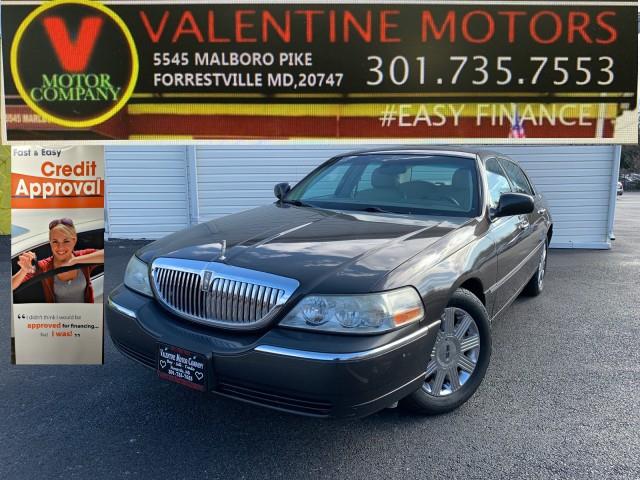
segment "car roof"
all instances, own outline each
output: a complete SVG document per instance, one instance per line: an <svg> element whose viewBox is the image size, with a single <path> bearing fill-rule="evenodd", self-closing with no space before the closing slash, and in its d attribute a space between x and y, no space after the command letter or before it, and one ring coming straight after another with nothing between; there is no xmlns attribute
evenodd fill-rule
<svg viewBox="0 0 640 480"><path fill-rule="evenodd" d="M483 148L467 147L437 146L432 147L421 145L410 146L390 147L360 150L349 152L340 156L349 156L373 154L384 155L404 154L415 155L453 155L462 156L470 158L478 158L484 162L487 158L496 156L505 157L503 154Z"/></svg>

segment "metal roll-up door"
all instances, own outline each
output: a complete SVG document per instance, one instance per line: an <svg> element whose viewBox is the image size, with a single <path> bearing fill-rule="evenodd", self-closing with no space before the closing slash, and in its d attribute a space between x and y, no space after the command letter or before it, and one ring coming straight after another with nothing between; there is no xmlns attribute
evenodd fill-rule
<svg viewBox="0 0 640 480"><path fill-rule="evenodd" d="M189 195L187 171L187 147L183 146L162 145L137 147L123 146L105 147L105 154L108 226L108 238L147 239L156 239L189 226Z"/></svg>
<svg viewBox="0 0 640 480"><path fill-rule="evenodd" d="M609 248L610 223L615 207L615 183L618 177L612 178L617 171L616 166L619 161L615 146L605 145L585 146L501 146L494 149L519 161L547 200L554 220L554 234L551 246L569 248Z"/></svg>

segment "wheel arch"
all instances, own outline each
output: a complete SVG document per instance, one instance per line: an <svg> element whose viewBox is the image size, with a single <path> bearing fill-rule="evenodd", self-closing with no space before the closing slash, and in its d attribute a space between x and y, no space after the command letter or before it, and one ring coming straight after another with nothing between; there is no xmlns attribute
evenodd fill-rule
<svg viewBox="0 0 640 480"><path fill-rule="evenodd" d="M486 308L486 297L484 292L484 288L482 282L479 278L475 277L471 277L463 280L458 283L452 290L451 294L460 287L467 290L474 294L482 303Z"/></svg>

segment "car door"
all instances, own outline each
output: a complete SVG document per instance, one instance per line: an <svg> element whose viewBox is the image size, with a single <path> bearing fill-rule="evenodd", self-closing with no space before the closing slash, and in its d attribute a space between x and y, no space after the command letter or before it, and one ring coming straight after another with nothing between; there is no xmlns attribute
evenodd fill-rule
<svg viewBox="0 0 640 480"><path fill-rule="evenodd" d="M518 193L523 193L534 197L534 209L530 214L521 216L524 222L528 223L522 234L522 241L526 247L527 251L533 254L522 268L522 287L535 272L538 266L540 257L533 251L540 251L540 246L546 236L546 223L544 215L546 211L542 197L535 194L532 186L523 170L514 162L506 158L499 158L499 162L511 183L512 190Z"/></svg>
<svg viewBox="0 0 640 480"><path fill-rule="evenodd" d="M526 259L529 252L524 240L529 231L528 215L515 215L493 219L490 229L490 233L496 245L497 263L497 275L496 282L492 288L495 298L493 311L494 315L500 312L513 298L522 286L526 273L522 271L522 266L526 263ZM499 200L501 194L513 191L511 184L506 174L496 158L488 158L485 163L490 199L491 208L497 208Z"/></svg>
<svg viewBox="0 0 640 480"><path fill-rule="evenodd" d="M78 233L78 242L76 248L78 250L87 248L102 249L104 248L104 229L96 229ZM104 279L104 265L97 265L91 269L91 279L94 295L94 303L103 303Z"/></svg>

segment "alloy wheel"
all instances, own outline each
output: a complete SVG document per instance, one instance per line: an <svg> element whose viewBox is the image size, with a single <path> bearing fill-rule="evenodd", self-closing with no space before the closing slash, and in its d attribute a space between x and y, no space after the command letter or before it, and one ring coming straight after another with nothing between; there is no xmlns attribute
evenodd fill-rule
<svg viewBox="0 0 640 480"><path fill-rule="evenodd" d="M538 279L537 277L538 285L538 290L542 290L543 286L546 264L547 249L546 245L543 249L543 253L542 253L538 269Z"/></svg>
<svg viewBox="0 0 640 480"><path fill-rule="evenodd" d="M466 311L457 307L450 307L445 309L436 341L427 366L425 381L422 388L428 394L437 397L450 395L459 390L469 379L475 370L479 358L480 348L480 336L477 324L471 315Z"/></svg>

